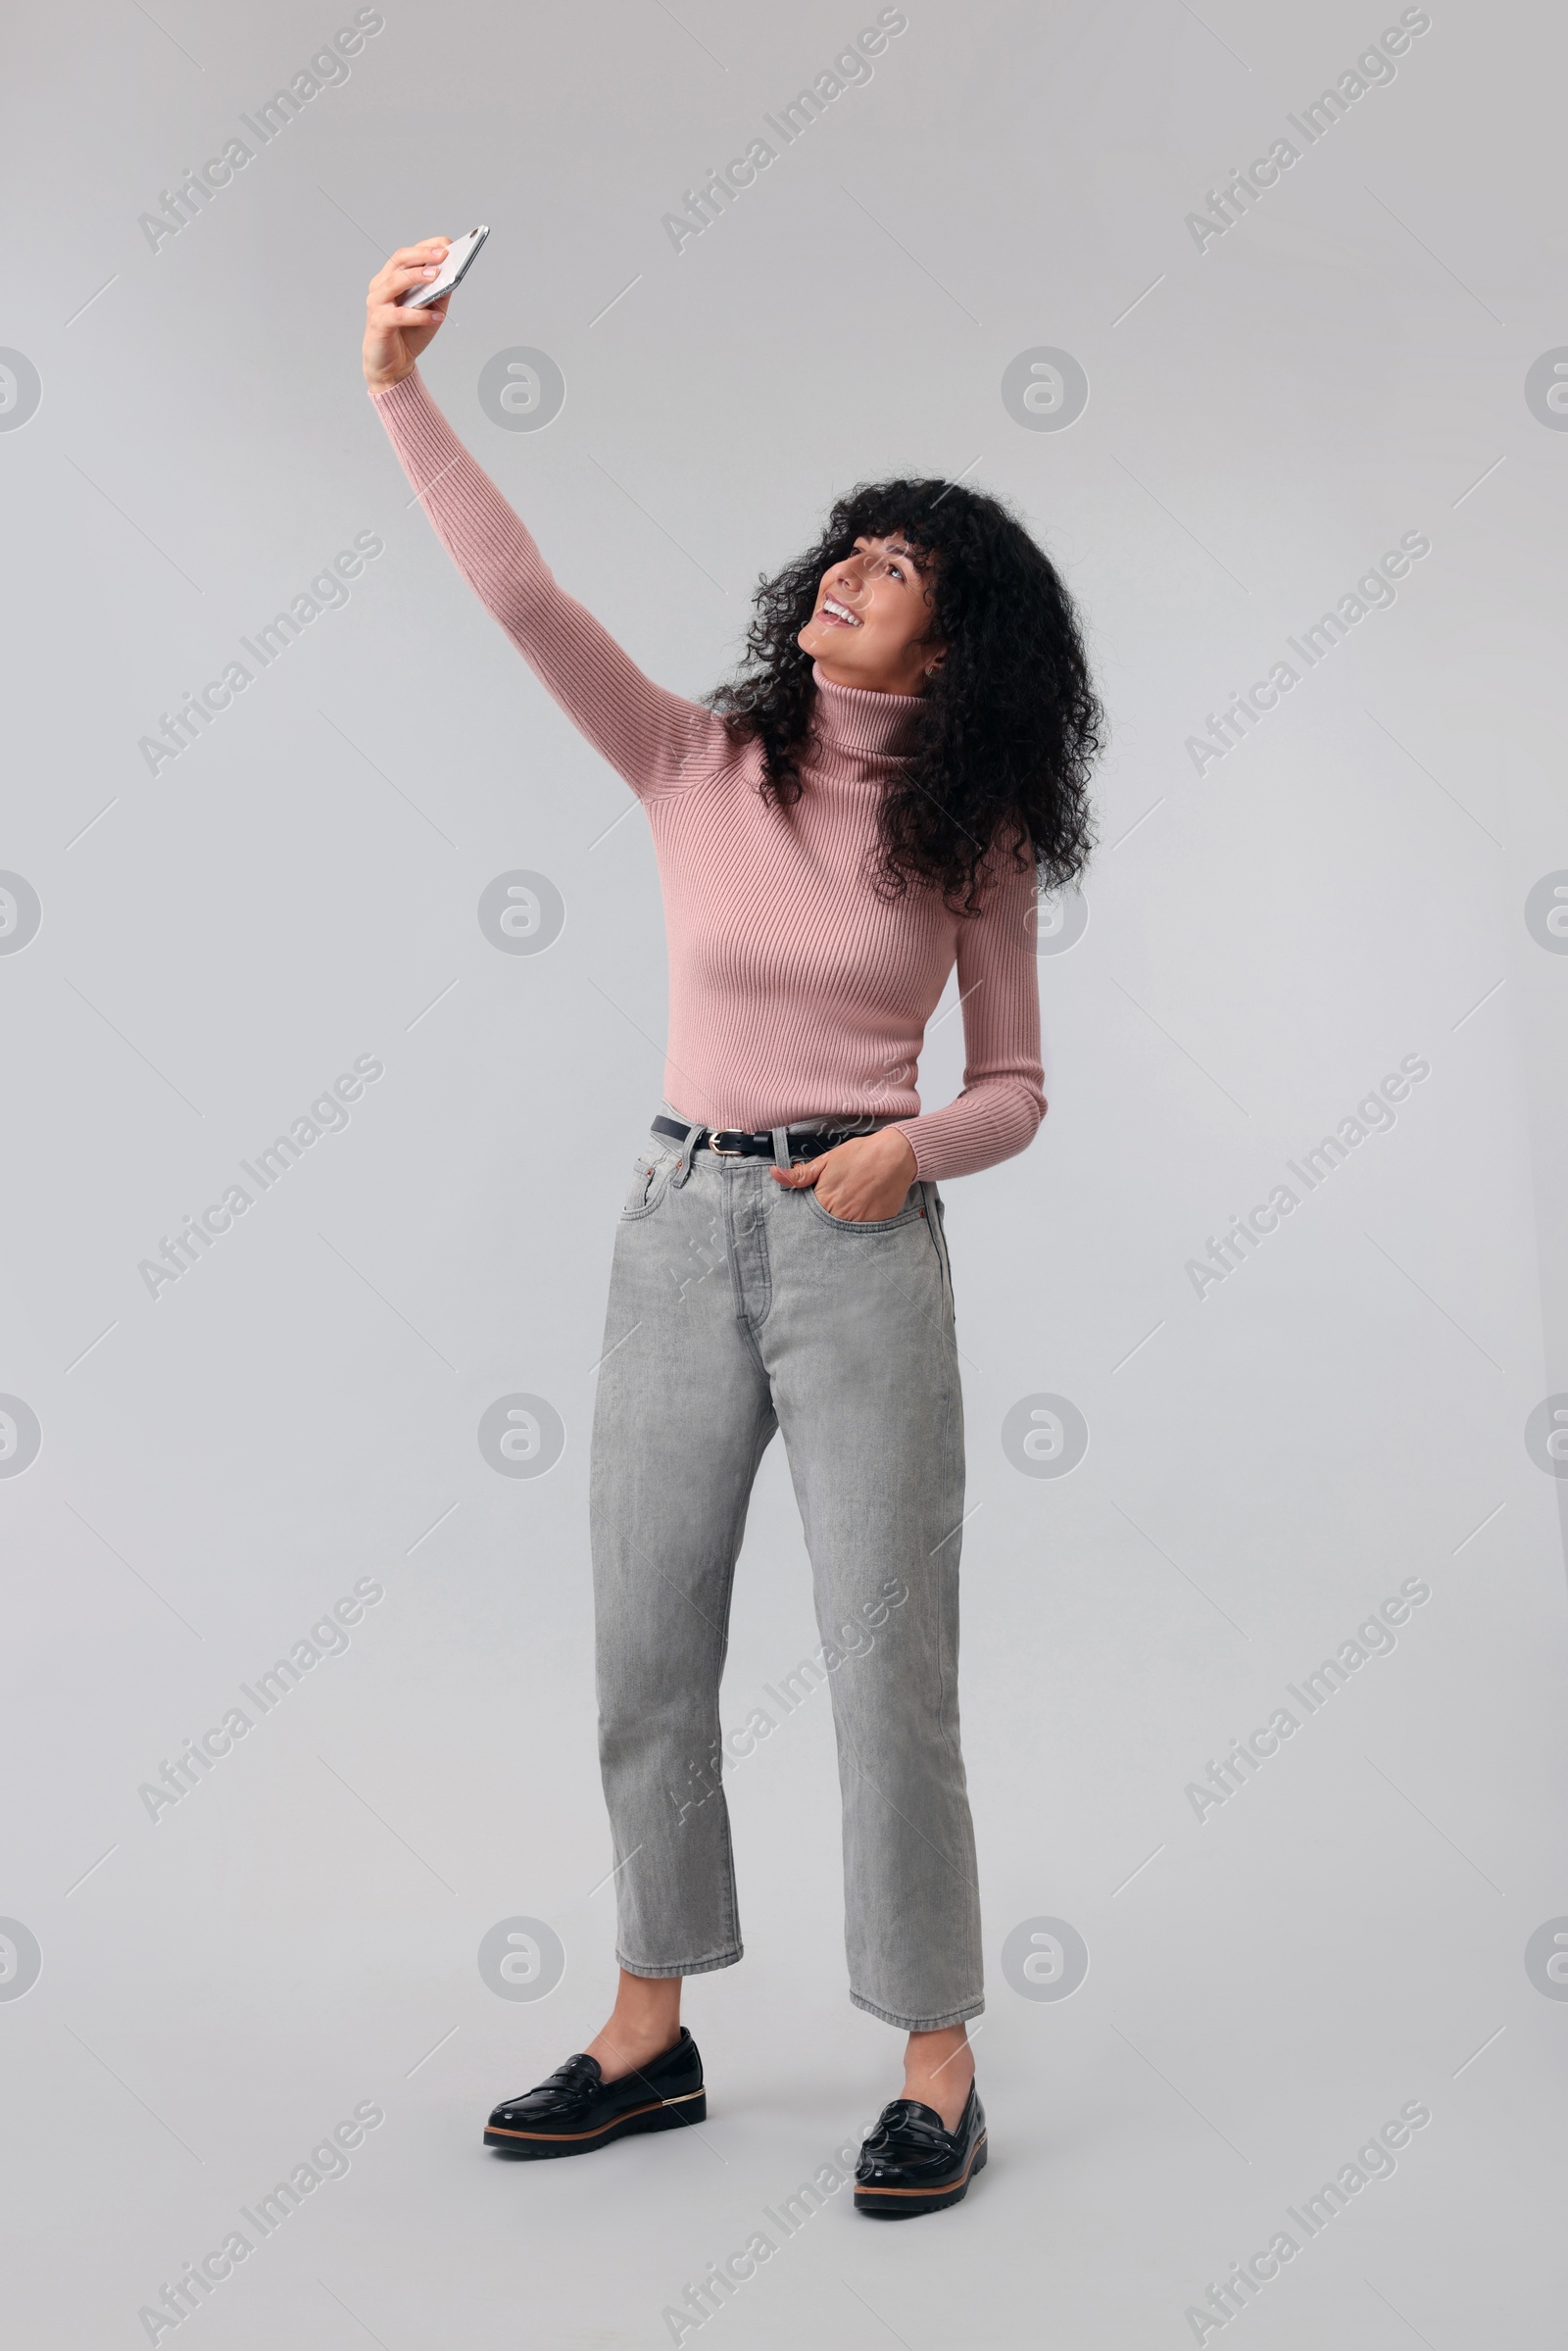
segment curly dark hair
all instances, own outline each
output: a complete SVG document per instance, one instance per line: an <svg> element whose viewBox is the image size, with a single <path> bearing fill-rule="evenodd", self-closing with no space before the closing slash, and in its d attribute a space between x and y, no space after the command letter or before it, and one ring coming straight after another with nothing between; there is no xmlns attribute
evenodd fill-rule
<svg viewBox="0 0 1568 2351"><path fill-rule="evenodd" d="M774 577L759 582L741 674L707 697L736 743L760 740L763 756L762 794L786 808L803 795L797 760L808 743L815 700L810 659L795 640L813 612L821 574L855 550L856 539L902 535L932 568L930 640L949 649L925 695L918 738L906 766L887 793L881 808L882 862L877 879L884 895L901 896L914 883L934 884L957 912L977 911L982 868L993 850L1009 855L1017 869L1033 862L1041 890L1059 888L1081 872L1095 844L1087 784L1105 727L1074 608L1056 569L1021 522L997 498L941 479L894 479L858 486L834 504L819 541Z"/></svg>

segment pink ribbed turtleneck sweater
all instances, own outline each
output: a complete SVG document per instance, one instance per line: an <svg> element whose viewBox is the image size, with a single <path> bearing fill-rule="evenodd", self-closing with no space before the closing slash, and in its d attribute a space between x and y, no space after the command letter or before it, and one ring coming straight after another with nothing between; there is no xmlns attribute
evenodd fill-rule
<svg viewBox="0 0 1568 2351"><path fill-rule="evenodd" d="M455 563L564 711L636 793L649 817L662 880L669 959L669 1019L664 1095L688 1119L756 1131L817 1115L891 1117L910 1141L922 1178L971 1173L1024 1149L1043 1116L1033 875L998 863L980 914L964 920L919 886L891 903L873 894L879 803L906 749L918 699L836 686L815 669L816 720L800 801L783 809L760 794L760 747L733 745L715 713L654 685L584 608L558 586L525 526L452 432L416 372L373 398L410 480ZM967 1057L963 1090L948 1106L921 1115L915 1077L926 1027L956 958Z"/></svg>

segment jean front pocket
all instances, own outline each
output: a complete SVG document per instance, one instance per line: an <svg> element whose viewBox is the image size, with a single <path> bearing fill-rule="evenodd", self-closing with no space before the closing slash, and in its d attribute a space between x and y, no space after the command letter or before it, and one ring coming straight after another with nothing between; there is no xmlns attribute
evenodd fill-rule
<svg viewBox="0 0 1568 2351"><path fill-rule="evenodd" d="M919 1183L910 1188L904 1207L892 1218L862 1222L836 1217L819 1202L814 1187L806 1190L804 1196L809 1207L819 1221L835 1231L847 1234L880 1234L890 1232L918 1221L926 1212Z"/></svg>
<svg viewBox="0 0 1568 2351"><path fill-rule="evenodd" d="M950 1316L954 1314L956 1305L953 1282L951 1257L945 1230L945 1203L934 1181L927 1181L924 1186L928 1208L935 1212L928 1215L928 1226L940 1268Z"/></svg>
<svg viewBox="0 0 1568 2351"><path fill-rule="evenodd" d="M652 1214L660 1204L679 1161L679 1155L675 1149L665 1144L651 1142L639 1151L634 1164L630 1183L621 1212L621 1220L633 1220Z"/></svg>

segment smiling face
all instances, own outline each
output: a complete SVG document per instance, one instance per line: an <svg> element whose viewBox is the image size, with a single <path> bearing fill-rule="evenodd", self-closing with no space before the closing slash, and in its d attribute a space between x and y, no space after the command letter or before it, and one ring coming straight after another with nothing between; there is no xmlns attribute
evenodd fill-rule
<svg viewBox="0 0 1568 2351"><path fill-rule="evenodd" d="M831 684L911 696L923 693L946 649L926 639L932 613L930 559L917 557L901 533L885 537L857 539L854 552L832 564L822 576L812 615L796 639L801 649L816 661L822 674Z"/></svg>

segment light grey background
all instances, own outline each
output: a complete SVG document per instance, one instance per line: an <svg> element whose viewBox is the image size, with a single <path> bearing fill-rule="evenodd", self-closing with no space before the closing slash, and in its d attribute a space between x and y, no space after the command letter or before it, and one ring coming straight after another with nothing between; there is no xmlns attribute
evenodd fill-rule
<svg viewBox="0 0 1568 2351"><path fill-rule="evenodd" d="M416 234L494 229L425 368L436 397L577 592L659 679L699 694L734 660L752 581L804 544L835 491L895 467L957 472L1014 497L1081 596L1114 727L1085 935L1040 966L1051 1115L1028 1154L948 1189L971 1437L963 1684L992 2000L977 2043L996 2154L972 2201L917 2232L874 2230L835 2195L690 2343L1151 2346L1196 2339L1186 2312L1411 2099L1432 2123L1222 2333L1298 2351L1554 2344L1563 2004L1526 1976L1526 1941L1568 1907L1560 1838L1563 1491L1526 1453L1526 1417L1568 1383L1561 1013L1568 964L1525 928L1528 892L1568 860L1559 720L1565 438L1526 407L1526 370L1568 338L1560 241L1561 21L1548 9L1433 0L1431 28L1242 221L1200 252L1184 218L1394 23L1396 7L909 5L907 29L710 230L676 254L660 222L876 13L642 0L564 10L385 3L383 30L192 222L154 253L137 221L353 13L116 2L17 28L7 115L9 343L39 371L38 413L1 439L11 654L0 861L39 894L38 935L0 963L6 1127L0 1387L38 1415L41 1452L0 1491L12 1677L0 1729L10 1803L0 1909L38 1937L42 1976L1 2012L12 2337L101 2351L363 2100L386 2122L184 2325L222 2346L635 2346L897 2087L897 2038L844 1999L834 1769L824 1691L732 1778L747 1961L691 1992L712 2104L702 2135L525 2169L481 2154L483 2114L588 2037L612 1992L610 1866L594 1763L585 1517L587 1437L615 1208L662 1077L663 934L645 822L455 577L399 473L359 379L360 304L378 254ZM726 1722L814 1645L804 1552L778 1448L764 1464L738 1588ZM1432 1074L1247 1265L1199 1301L1185 1264L1408 1053ZM1241 1793L1200 1823L1183 1789L1410 1576L1432 1598ZM1433 552L1242 745L1198 777L1184 742L1409 530ZM150 776L137 742L363 530L386 552L191 748ZM179 1283L150 1298L137 1266L362 1053L386 1074ZM365 1576L386 1596L209 1778L154 1823L136 1791ZM501 431L476 397L484 364L520 345L557 361L567 398L545 432ZM1091 397L1070 430L1024 430L1001 400L1008 363L1039 346L1074 355ZM566 1436L548 1476L499 1477L479 1452L480 1414L509 1394L545 1397ZM1070 1477L1020 1476L1001 1444L1007 1412L1042 1393L1072 1400L1091 1436ZM516 869L550 877L566 919L544 954L499 954L478 925L485 886ZM542 2002L498 1999L478 1973L481 1939L520 1916L560 1935L565 1975ZM1000 1965L1008 1935L1049 1917L1084 1937L1088 1976L1064 2002L1020 1998ZM920 1084L940 1103L961 1070L958 1017L933 1029Z"/></svg>

